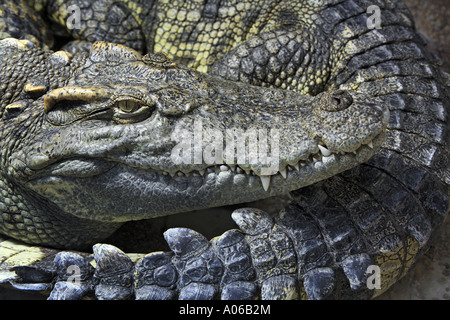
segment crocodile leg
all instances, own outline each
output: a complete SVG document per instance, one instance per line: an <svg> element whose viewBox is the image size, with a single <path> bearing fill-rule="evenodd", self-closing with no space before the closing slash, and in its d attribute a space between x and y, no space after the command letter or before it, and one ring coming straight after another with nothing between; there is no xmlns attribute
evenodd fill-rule
<svg viewBox="0 0 450 320"><path fill-rule="evenodd" d="M350 189L358 187L346 181L348 196L336 198L333 192L342 181L338 177L332 186L311 186L301 194L294 193L295 202L285 208L274 219L260 209L244 208L236 210L232 216L241 230L230 230L210 241L195 231L184 228L169 229L164 235L172 252L156 252L145 255L134 264L126 254L111 245L95 245L94 256L97 264L93 282L97 297L103 299L120 299L134 297L138 299L234 299L285 299L370 298L381 294L408 271L414 261L414 257L426 248L432 227L426 214L413 211L402 220L388 209L392 199L377 198L379 206L370 206L372 194L368 193L362 198L353 198L357 195ZM379 287L371 282L371 265L379 269ZM350 211L353 207L366 208L360 211ZM415 200L405 199L403 205ZM308 194L314 194L313 201ZM54 292L51 297L59 297ZM428 184L422 182L423 188Z"/></svg>

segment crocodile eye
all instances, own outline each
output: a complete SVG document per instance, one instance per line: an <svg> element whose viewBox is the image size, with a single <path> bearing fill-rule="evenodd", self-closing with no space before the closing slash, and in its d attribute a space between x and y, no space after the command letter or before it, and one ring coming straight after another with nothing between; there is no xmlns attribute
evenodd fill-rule
<svg viewBox="0 0 450 320"><path fill-rule="evenodd" d="M115 102L114 107L115 112L114 113L114 120L118 123L124 124L137 122L142 121L149 117L151 114L154 106L149 106L133 100L120 100Z"/></svg>
<svg viewBox="0 0 450 320"><path fill-rule="evenodd" d="M117 106L122 112L129 113L133 112L139 108L141 106L137 103L138 102L125 100L126 101L119 101L117 104Z"/></svg>

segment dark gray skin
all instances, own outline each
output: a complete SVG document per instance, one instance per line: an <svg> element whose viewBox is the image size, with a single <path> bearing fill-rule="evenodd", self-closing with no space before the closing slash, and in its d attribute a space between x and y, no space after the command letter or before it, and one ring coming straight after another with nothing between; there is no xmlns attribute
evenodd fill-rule
<svg viewBox="0 0 450 320"><path fill-rule="evenodd" d="M118 222L149 218L196 209L251 201L291 191L334 175L369 159L381 145L389 114L387 108L357 95L352 96L346 91L327 92L313 98L296 93L255 87L229 82L172 64L168 61L160 62L161 56L142 56L133 50L117 45L98 43L92 47L88 57L70 61L70 57L58 52L39 62L49 68L66 62L66 72L72 75L55 89L41 92L42 96L16 113L8 111L3 122L5 147L11 151L1 167L6 168L5 183L25 188L50 201L52 206L44 205L50 215L72 216L90 221ZM264 176L261 170L265 163L257 162L238 163L237 157L225 163L243 168L238 174L238 168L209 172L226 162L193 164L189 163L174 164L171 155L178 142L174 138L175 129L194 131L194 121L202 121L201 131L216 130L225 138L227 129L232 128L245 131L252 127L265 130L268 134L272 128L279 129L279 164L267 178L272 180L266 191L259 176ZM17 40L4 40L2 54L5 62L18 52L23 53L23 62L37 53L27 47L16 50ZM20 142L10 133L22 126L34 127L34 133L18 150L10 147ZM25 102L27 93L18 91L25 99L5 102L6 110ZM40 243L55 246L68 246L64 242L56 243L40 239ZM19 86L29 91L30 79L23 79ZM50 78L48 87L55 86L56 81ZM87 244L93 242L84 233ZM251 170L253 175L247 174L242 170ZM285 170L286 179L278 171ZM320 162L313 161L313 156L320 158ZM322 152L318 144L328 149Z"/></svg>

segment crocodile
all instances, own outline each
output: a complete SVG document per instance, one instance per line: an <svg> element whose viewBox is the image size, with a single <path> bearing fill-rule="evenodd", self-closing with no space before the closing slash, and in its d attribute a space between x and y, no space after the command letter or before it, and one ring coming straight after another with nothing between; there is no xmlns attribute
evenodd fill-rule
<svg viewBox="0 0 450 320"><path fill-rule="evenodd" d="M80 19L78 29L66 24L72 17L61 0L2 2L4 40L0 41L2 90L0 105L2 133L0 232L6 237L0 242L2 281L21 289L51 291L49 299L77 299L93 293L100 299L281 299L372 298L382 293L408 272L420 256L429 248L448 212L449 155L448 144L448 76L439 70L438 59L426 51L426 39L416 32L406 5L397 1L376 1L382 25L370 24L369 1L156 1L66 1ZM274 217L256 208L239 208L231 214L238 227L208 241L203 235L188 228L171 228L163 234L171 251L129 255L114 246L101 242L124 222L228 204L237 204L289 192L294 200ZM234 139L251 127L260 132L280 134L270 145L271 151L278 150L277 165L266 167L261 158L249 164L225 157L216 162L186 161L172 151L182 146L195 160L196 130L202 137L228 137L230 127ZM56 39L36 12L46 14L48 19L67 28L53 27L78 39L63 47L65 51L52 51ZM187 143L176 144L173 138L191 136ZM80 250L95 243L92 254ZM27 27L17 29L18 21L27 21Z"/></svg>

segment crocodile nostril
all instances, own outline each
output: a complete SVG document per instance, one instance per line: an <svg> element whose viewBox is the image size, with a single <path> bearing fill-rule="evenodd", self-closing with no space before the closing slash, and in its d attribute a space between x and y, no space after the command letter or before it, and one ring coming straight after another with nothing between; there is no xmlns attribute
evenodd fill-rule
<svg viewBox="0 0 450 320"><path fill-rule="evenodd" d="M337 90L337 91L330 93L329 97L328 102L324 108L326 110L331 112L335 112L344 110L350 106L353 102L353 99L349 92L344 90Z"/></svg>
<svg viewBox="0 0 450 320"><path fill-rule="evenodd" d="M333 96L330 98L332 99L332 103L337 106L341 104L341 99L339 97Z"/></svg>

